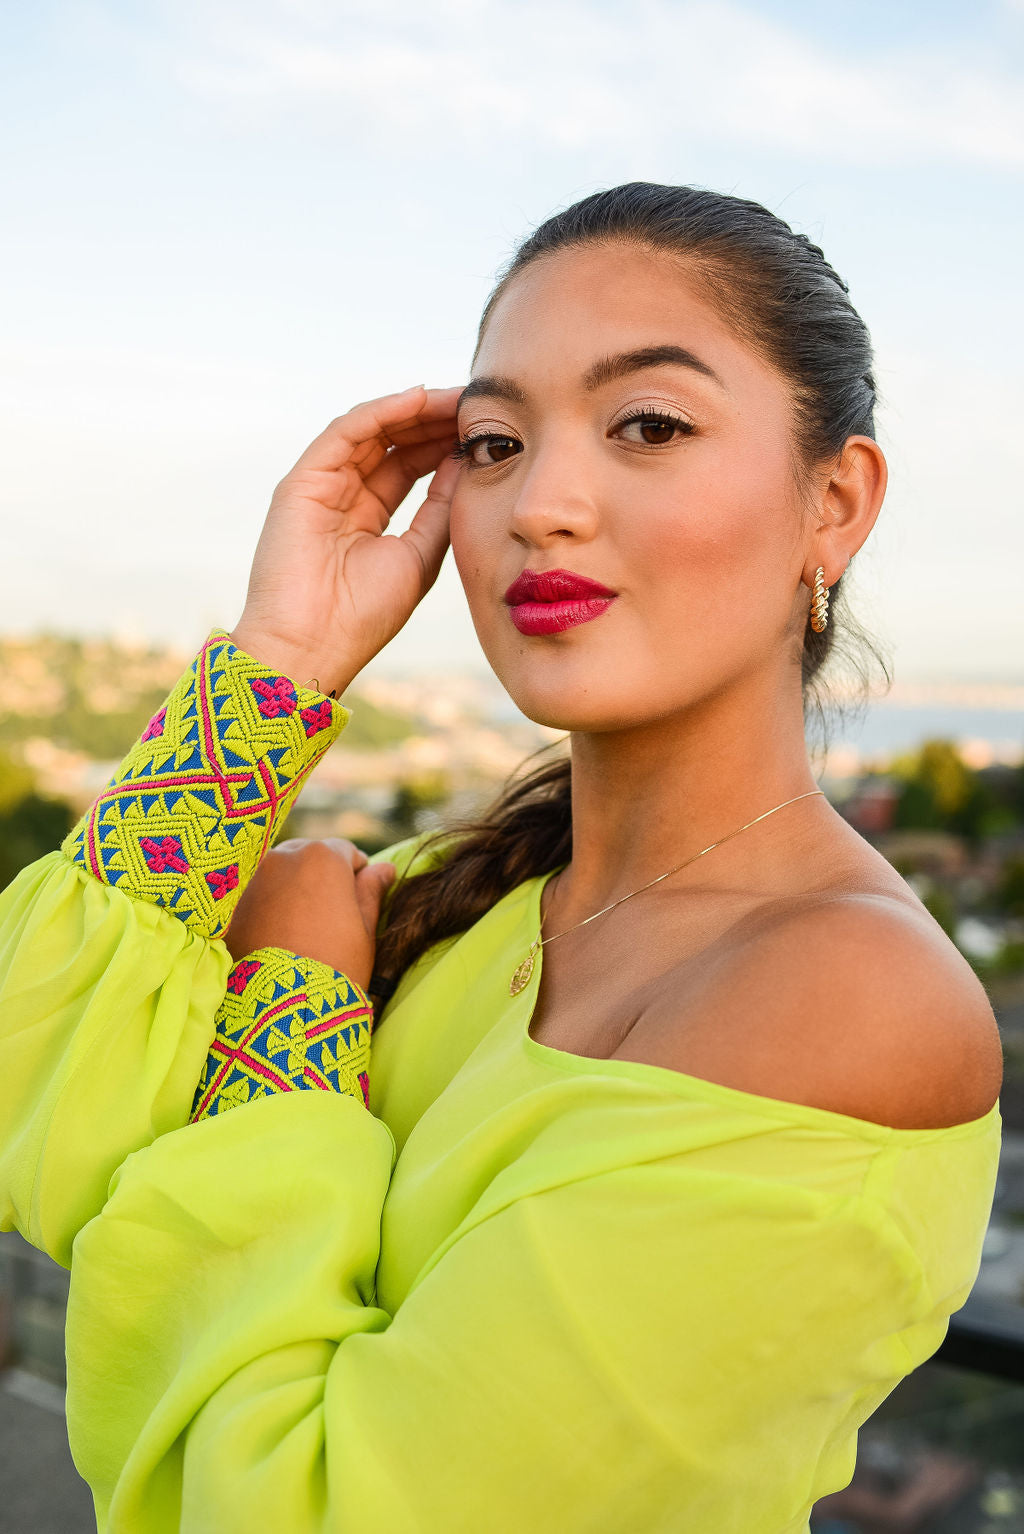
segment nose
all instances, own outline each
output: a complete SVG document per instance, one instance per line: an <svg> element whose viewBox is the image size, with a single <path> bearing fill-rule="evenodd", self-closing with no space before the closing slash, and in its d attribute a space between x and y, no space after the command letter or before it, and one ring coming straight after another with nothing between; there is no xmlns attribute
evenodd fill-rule
<svg viewBox="0 0 1024 1534"><path fill-rule="evenodd" d="M539 452L517 484L517 492L509 516L509 531L512 538L523 546L541 549L563 540L586 541L595 535L598 520L595 500L589 489L586 475L579 454L558 453L553 446Z"/></svg>

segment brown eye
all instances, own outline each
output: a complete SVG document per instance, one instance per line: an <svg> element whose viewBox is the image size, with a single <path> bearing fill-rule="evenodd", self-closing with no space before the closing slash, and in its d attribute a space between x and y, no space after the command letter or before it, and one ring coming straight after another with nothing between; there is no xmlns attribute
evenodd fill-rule
<svg viewBox="0 0 1024 1534"><path fill-rule="evenodd" d="M654 410L644 410L620 422L616 430L629 441L653 446L670 444L677 436L691 435L694 430L693 426L683 419Z"/></svg>
<svg viewBox="0 0 1024 1534"><path fill-rule="evenodd" d="M648 420L640 423L640 431L644 440L651 443L660 443L670 440L676 429L675 423L667 420Z"/></svg>
<svg viewBox="0 0 1024 1534"><path fill-rule="evenodd" d="M494 466L506 461L520 451L522 444L512 437L498 434L483 433L466 438L455 447L453 457L469 462L476 467Z"/></svg>
<svg viewBox="0 0 1024 1534"><path fill-rule="evenodd" d="M486 455L485 462L489 461L493 463L502 462L515 455L519 447L517 441L511 437L491 436L485 439Z"/></svg>

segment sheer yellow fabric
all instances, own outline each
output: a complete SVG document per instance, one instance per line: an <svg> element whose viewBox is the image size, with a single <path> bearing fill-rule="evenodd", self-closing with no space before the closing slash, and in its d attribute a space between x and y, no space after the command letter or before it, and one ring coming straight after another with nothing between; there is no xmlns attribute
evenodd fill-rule
<svg viewBox="0 0 1024 1534"><path fill-rule="evenodd" d="M934 1352L977 1275L999 1159L1000 1113L940 1131L895 1130L642 1064L582 1059L539 1045L527 1032L540 970L520 997L508 997L508 977L537 930L541 879L515 889L462 938L442 944L409 972L373 1029L369 1113L353 1096L309 1091L266 1097L204 1122L186 1123L231 962L222 943L190 931L165 910L103 885L55 851L0 893L0 1065L2 1221L72 1266L67 1335L71 1451L95 1495L99 1528L129 1534L283 1531L585 1533L802 1534L813 1502L850 1481L859 1426L903 1376Z"/></svg>

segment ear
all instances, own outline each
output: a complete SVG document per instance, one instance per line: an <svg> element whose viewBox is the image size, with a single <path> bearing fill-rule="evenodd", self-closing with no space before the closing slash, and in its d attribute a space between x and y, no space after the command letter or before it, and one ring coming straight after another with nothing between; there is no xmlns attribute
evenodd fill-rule
<svg viewBox="0 0 1024 1534"><path fill-rule="evenodd" d="M850 560L866 540L879 514L887 486L888 470L884 455L877 442L867 436L855 435L848 438L824 488L819 494L816 528L812 535L802 579L808 587L813 587L815 572L819 566L824 567L824 583L829 587L843 574Z"/></svg>

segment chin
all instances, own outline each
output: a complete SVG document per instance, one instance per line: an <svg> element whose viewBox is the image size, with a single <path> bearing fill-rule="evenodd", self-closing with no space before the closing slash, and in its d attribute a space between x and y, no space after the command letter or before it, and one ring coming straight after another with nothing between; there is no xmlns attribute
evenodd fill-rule
<svg viewBox="0 0 1024 1534"><path fill-rule="evenodd" d="M600 733L624 728L642 721L637 712L637 691L626 688L621 692L609 689L607 675L590 668L581 676L578 669L555 666L531 666L518 656L514 665L490 662L492 669L503 687L522 714L539 725L569 733Z"/></svg>
<svg viewBox="0 0 1024 1534"><path fill-rule="evenodd" d="M498 626L488 619L474 622L478 640L494 675L523 715L537 724L563 732L603 733L643 724L663 711L664 699L656 695L661 663L636 634L602 631L603 618L551 637L530 637L517 633L506 619Z"/></svg>

